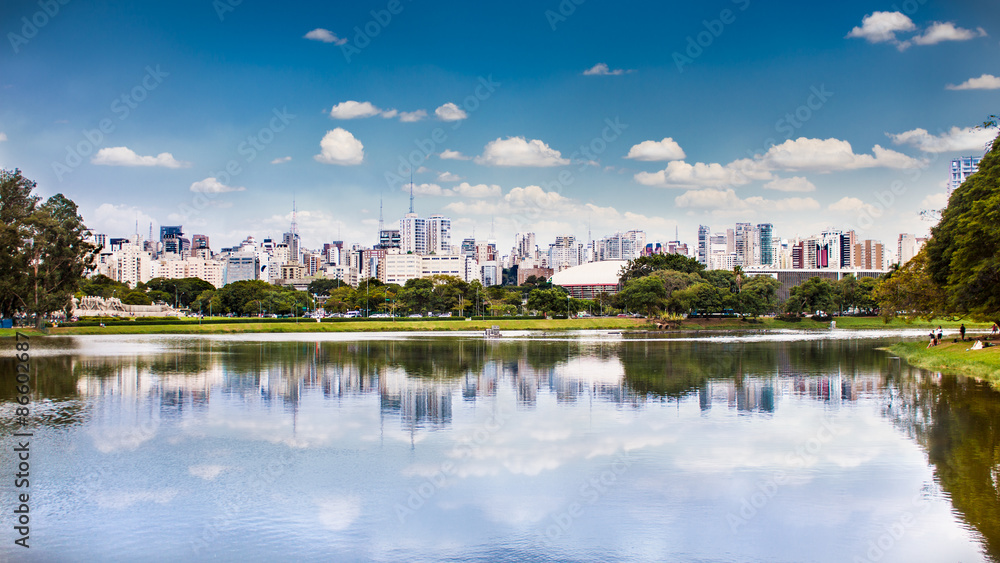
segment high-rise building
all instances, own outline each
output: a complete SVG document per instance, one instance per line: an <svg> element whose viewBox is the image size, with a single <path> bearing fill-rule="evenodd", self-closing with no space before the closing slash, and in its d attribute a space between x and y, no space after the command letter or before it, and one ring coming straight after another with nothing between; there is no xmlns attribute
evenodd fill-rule
<svg viewBox="0 0 1000 563"><path fill-rule="evenodd" d="M879 241L869 239L855 244L855 267L859 269L870 270L885 270L885 257L883 244Z"/></svg>
<svg viewBox="0 0 1000 563"><path fill-rule="evenodd" d="M697 258L700 263L704 265L708 265L708 257L711 252L710 233L710 227L701 224L698 229L698 253Z"/></svg>
<svg viewBox="0 0 1000 563"><path fill-rule="evenodd" d="M753 265L770 267L774 265L776 258L773 249L773 225L769 223L757 224L757 242L759 249L760 258L758 263Z"/></svg>
<svg viewBox="0 0 1000 563"><path fill-rule="evenodd" d="M211 253L209 239L208 235L194 234L192 238L191 256L206 259L211 258Z"/></svg>
<svg viewBox="0 0 1000 563"><path fill-rule="evenodd" d="M966 156L951 161L951 174L948 191L949 198L954 191L970 176L976 172L982 157Z"/></svg>
<svg viewBox="0 0 1000 563"><path fill-rule="evenodd" d="M920 251L927 239L918 237L913 234L903 233L899 235L897 253L897 262L900 266L904 265L916 255Z"/></svg>

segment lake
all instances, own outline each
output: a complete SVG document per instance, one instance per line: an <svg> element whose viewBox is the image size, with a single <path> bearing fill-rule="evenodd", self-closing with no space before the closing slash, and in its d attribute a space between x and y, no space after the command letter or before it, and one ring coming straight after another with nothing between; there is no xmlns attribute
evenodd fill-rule
<svg viewBox="0 0 1000 563"><path fill-rule="evenodd" d="M31 339L33 435L30 439L30 550L14 545L14 434L15 364L10 344L0 362L3 468L0 561L246 561L276 560L355 561L988 561L1000 560L1000 394L975 381L918 370L877 349L902 338L922 338L922 331L833 331L810 332L708 333L656 337L599 331L572 333L513 333L489 340L477 334L271 334L220 336L128 336Z"/></svg>

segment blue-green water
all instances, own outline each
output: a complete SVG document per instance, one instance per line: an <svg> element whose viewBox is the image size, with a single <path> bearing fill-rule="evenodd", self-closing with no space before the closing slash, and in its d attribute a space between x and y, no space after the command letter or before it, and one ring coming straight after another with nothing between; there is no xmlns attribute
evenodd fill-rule
<svg viewBox="0 0 1000 563"><path fill-rule="evenodd" d="M475 335L246 335L238 337L82 337L33 341L34 435L31 439L31 549L14 546L14 351L0 359L0 414L4 425L0 561L264 561L965 561L994 560L1000 552L1000 497L998 493L1000 394L972 381L915 370L875 349L900 337L873 338L871 332L834 332L649 339L598 332L542 336L510 335L492 342Z"/></svg>

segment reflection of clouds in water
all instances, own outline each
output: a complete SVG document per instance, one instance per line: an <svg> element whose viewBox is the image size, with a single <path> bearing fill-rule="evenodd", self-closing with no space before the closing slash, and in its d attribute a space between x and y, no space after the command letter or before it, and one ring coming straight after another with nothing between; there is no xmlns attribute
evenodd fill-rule
<svg viewBox="0 0 1000 563"><path fill-rule="evenodd" d="M620 384L625 377L624 368L619 358L610 359L582 356L573 358L560 366L557 372L563 377L586 382L616 385Z"/></svg>
<svg viewBox="0 0 1000 563"><path fill-rule="evenodd" d="M226 469L224 466L216 465L197 465L193 466L190 466L188 470L191 475L210 481L215 479L220 473Z"/></svg>
<svg viewBox="0 0 1000 563"><path fill-rule="evenodd" d="M134 451L144 443L150 440L156 435L155 426L131 428L115 427L104 427L92 428L89 432L93 440L95 448L104 454L120 451Z"/></svg>
<svg viewBox="0 0 1000 563"><path fill-rule="evenodd" d="M165 504L170 502L178 493L177 489L169 488L163 488L165 489L129 492L118 491L102 493L96 496L97 504L103 508L123 509L139 503L148 503Z"/></svg>
<svg viewBox="0 0 1000 563"><path fill-rule="evenodd" d="M328 497L321 499L316 502L319 508L318 517L321 524L325 529L333 531L341 531L351 526L362 513L361 500L355 496L345 496L343 497Z"/></svg>

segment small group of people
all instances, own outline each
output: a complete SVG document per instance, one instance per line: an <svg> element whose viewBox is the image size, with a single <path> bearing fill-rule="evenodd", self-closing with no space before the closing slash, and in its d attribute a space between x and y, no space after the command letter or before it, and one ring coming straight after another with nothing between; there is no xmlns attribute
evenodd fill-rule
<svg viewBox="0 0 1000 563"><path fill-rule="evenodd" d="M928 346L928 348L939 345L943 337L943 330L941 326L938 326L936 333L933 329L930 333L930 340ZM963 339L964 337L964 324L962 327Z"/></svg>

